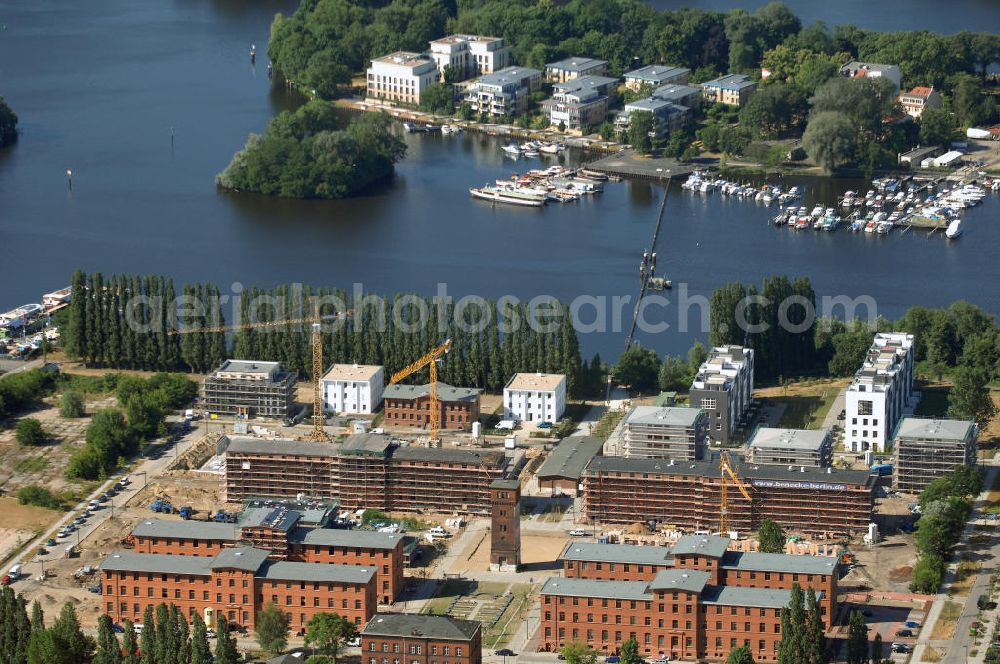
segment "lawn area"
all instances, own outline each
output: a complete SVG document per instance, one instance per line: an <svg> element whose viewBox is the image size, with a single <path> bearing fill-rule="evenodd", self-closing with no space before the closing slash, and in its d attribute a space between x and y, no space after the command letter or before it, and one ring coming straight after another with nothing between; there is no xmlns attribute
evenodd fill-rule
<svg viewBox="0 0 1000 664"><path fill-rule="evenodd" d="M933 647L928 645L929 646L925 646L922 658L922 661L926 662L935 663L940 661L942 657L942 653L938 650Z"/></svg>
<svg viewBox="0 0 1000 664"><path fill-rule="evenodd" d="M781 417L778 426L785 428L808 429L818 428L822 425L824 420L839 392L839 388L828 388L815 395L800 395L775 398L774 401L784 403L786 407Z"/></svg>
<svg viewBox="0 0 1000 664"><path fill-rule="evenodd" d="M919 403L915 409L915 415L919 417L942 417L947 414L948 406L948 398L949 388L942 386L919 386L916 388L922 392L922 397Z"/></svg>
<svg viewBox="0 0 1000 664"><path fill-rule="evenodd" d="M499 594L504 592L509 585L501 582L478 582L466 579L447 579L440 585L436 594L425 606L422 613L434 615L445 615L452 602L457 596L481 593L490 593Z"/></svg>
<svg viewBox="0 0 1000 664"><path fill-rule="evenodd" d="M515 597L497 622L493 626L486 628L483 637L483 644L491 649L501 648L507 645L512 637L523 624L526 616L534 602L535 589L527 584L516 584L510 587L510 591Z"/></svg>
<svg viewBox="0 0 1000 664"><path fill-rule="evenodd" d="M951 591L953 595L960 596L964 596L968 594L975 580L977 572L981 569L982 565L977 562L963 561L958 564L955 575L955 580L951 586Z"/></svg>
<svg viewBox="0 0 1000 664"><path fill-rule="evenodd" d="M961 615L963 605L956 602L947 601L944 605L940 614L934 625L930 638L933 640L950 640L955 634L957 623Z"/></svg>
<svg viewBox="0 0 1000 664"><path fill-rule="evenodd" d="M987 496L987 506L983 509L986 512L1000 513L1000 474L998 474L989 488Z"/></svg>
<svg viewBox="0 0 1000 664"><path fill-rule="evenodd" d="M616 410L612 411L606 411L594 428L591 435L606 439L614 430L626 413L622 410Z"/></svg>

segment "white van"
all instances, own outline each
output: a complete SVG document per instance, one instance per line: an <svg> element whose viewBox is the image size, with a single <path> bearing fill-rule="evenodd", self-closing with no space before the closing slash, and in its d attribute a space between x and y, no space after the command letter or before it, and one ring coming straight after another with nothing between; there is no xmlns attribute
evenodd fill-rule
<svg viewBox="0 0 1000 664"><path fill-rule="evenodd" d="M15 581L21 577L23 570L23 565L19 563L11 567L8 573L9 578L10 577L11 581Z"/></svg>

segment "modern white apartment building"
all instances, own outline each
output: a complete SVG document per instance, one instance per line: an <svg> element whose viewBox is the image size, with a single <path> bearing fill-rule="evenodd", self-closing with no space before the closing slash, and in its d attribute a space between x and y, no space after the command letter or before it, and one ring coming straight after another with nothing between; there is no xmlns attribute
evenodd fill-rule
<svg viewBox="0 0 1000 664"><path fill-rule="evenodd" d="M443 80L446 67L458 71L461 81L472 75L489 74L512 65L512 58L509 47L505 46L502 38L497 37L455 34L430 42L430 56L434 60Z"/></svg>
<svg viewBox="0 0 1000 664"><path fill-rule="evenodd" d="M505 386L503 393L504 418L519 421L538 422L542 421L554 423L563 415L566 403L566 376L562 374L516 373Z"/></svg>
<svg viewBox="0 0 1000 664"><path fill-rule="evenodd" d="M465 99L474 112L487 114L493 116L515 115L526 109L530 94L540 86L542 74L539 70L523 67L508 67L499 71L481 76L468 86Z"/></svg>
<svg viewBox="0 0 1000 664"><path fill-rule="evenodd" d="M334 364L322 379L322 391L325 411L333 413L362 414L371 414L382 404L385 379L384 367L378 365Z"/></svg>
<svg viewBox="0 0 1000 664"><path fill-rule="evenodd" d="M626 72L624 76L626 88L637 93L645 84L654 88L670 84L686 84L690 74L690 69L665 65L649 65L638 69Z"/></svg>
<svg viewBox="0 0 1000 664"><path fill-rule="evenodd" d="M901 84L901 73L900 68L896 65L891 65L857 61L851 61L841 67L839 71L841 76L851 78L859 78L863 77L874 78L885 78L891 81L894 85L896 93L898 92Z"/></svg>
<svg viewBox="0 0 1000 664"><path fill-rule="evenodd" d="M653 117L653 132L656 137L663 137L687 123L691 116L691 109L676 103L654 97L649 97L626 103L624 109L615 117L615 129L621 133L627 131L631 123L633 112L650 112Z"/></svg>
<svg viewBox="0 0 1000 664"><path fill-rule="evenodd" d="M549 114L551 126L562 126L567 130L575 132L599 125L604 121L607 114L610 96L614 94L614 90L617 80L609 77L593 76L589 75L562 83L558 83L553 86L553 96L542 104L542 108Z"/></svg>
<svg viewBox="0 0 1000 664"><path fill-rule="evenodd" d="M754 378L754 362L755 354L753 349L731 345L711 348L707 359L701 366L692 383L689 394L689 406L706 410L709 417L709 440L724 445L732 440L736 431L743 425L752 401Z"/></svg>
<svg viewBox="0 0 1000 664"><path fill-rule="evenodd" d="M911 412L921 396L913 391L914 369L913 335L906 333L877 333L861 367L847 390L846 397L845 446L856 453L871 450L880 452L885 451L887 441L902 416Z"/></svg>
<svg viewBox="0 0 1000 664"><path fill-rule="evenodd" d="M583 57L571 57L545 65L545 79L555 82L563 82L589 75L603 75L607 69L608 61Z"/></svg>
<svg viewBox="0 0 1000 664"><path fill-rule="evenodd" d="M371 59L371 65L367 71L367 98L399 102L415 105L420 104L420 95L428 87L438 81L439 73L435 61L425 54L400 51L379 58Z"/></svg>

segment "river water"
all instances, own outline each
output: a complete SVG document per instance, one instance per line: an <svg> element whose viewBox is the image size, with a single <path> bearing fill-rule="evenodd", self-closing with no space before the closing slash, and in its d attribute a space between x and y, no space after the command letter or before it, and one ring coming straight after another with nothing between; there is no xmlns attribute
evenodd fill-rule
<svg viewBox="0 0 1000 664"><path fill-rule="evenodd" d="M190 0L140 4L126 0L6 0L0 9L0 92L21 116L21 141L0 154L0 306L39 300L41 293L66 285L73 269L168 274L178 281L212 280L227 293L234 283L266 285L293 281L349 287L356 282L373 291L434 293L442 282L451 295L593 297L636 296L639 257L650 238L662 189L645 183L608 184L605 194L573 204L526 210L490 206L470 199L466 188L536 166L505 159L494 139L481 136L406 136L409 152L392 183L366 197L336 202L291 201L217 192L212 180L252 131L261 131L271 115L295 102L269 86L264 55L270 17L277 11L293 11L294 1ZM997 199L966 214L966 236L954 243L916 233L881 238L839 233L796 232L768 227L769 210L744 202L695 195L672 189L659 245L659 261L678 286L670 296L677 300L683 281L692 298L731 280L756 281L773 272L809 276L820 295L872 296L883 315L895 316L912 304L941 305L962 297L1000 311ZM639 339L663 352L683 352L702 332L696 323L679 332L678 308L671 304L647 318L672 324L667 332L640 334ZM582 335L584 351L614 358L625 339L609 317L609 331ZM818 179L805 181L807 206L864 183ZM995 5L967 1L966 28L983 28L999 16ZM259 54L256 69L249 63L248 49L255 42ZM825 18L865 24L864 15ZM626 330L632 304L619 306ZM595 306L585 306L581 316L591 321ZM65 170L73 170L71 190Z"/></svg>

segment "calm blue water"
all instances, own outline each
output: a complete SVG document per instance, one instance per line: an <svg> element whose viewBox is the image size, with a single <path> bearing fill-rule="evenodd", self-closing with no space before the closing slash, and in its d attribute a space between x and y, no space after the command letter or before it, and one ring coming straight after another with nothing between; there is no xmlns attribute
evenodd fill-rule
<svg viewBox="0 0 1000 664"><path fill-rule="evenodd" d="M444 282L452 295L579 296L635 296L639 255L649 242L661 189L642 183L611 184L602 196L543 210L496 208L470 199L466 189L530 167L505 160L494 140L482 137L407 136L410 152L393 183L368 197L338 202L285 201L216 192L212 179L253 131L261 131L271 115L293 102L270 88L262 56L254 69L246 56L251 42L263 53L272 13L294 9L293 0L247 3L237 0L179 0L163 3L136 3L125 0L7 0L0 9L0 92L21 116L23 134L17 146L0 154L0 304L6 307L37 300L43 292L66 285L73 269L169 274L179 282L211 279L226 291L234 282L265 285L293 281L349 287L357 281L372 291L433 293ZM955 244L917 234L877 238L838 233L793 232L765 225L772 212L752 204L687 194L672 191L659 248L660 266L694 295L707 296L713 288L732 280L755 281L772 272L810 276L820 294L872 295L884 315L895 316L912 304L940 305L963 297L1000 311L997 199L967 215L967 234ZM675 308L661 316L672 324L671 331L639 338L663 352L683 353L700 331L677 332ZM624 331L583 335L584 351L614 357L624 344ZM808 181L809 197L830 201L838 189L857 188L858 182ZM993 3L967 3L979 7L968 27L983 28L995 14ZM940 10L942 23L958 11L954 3ZM632 304L625 304L622 326L627 329ZM66 168L73 168L73 192L67 189Z"/></svg>

